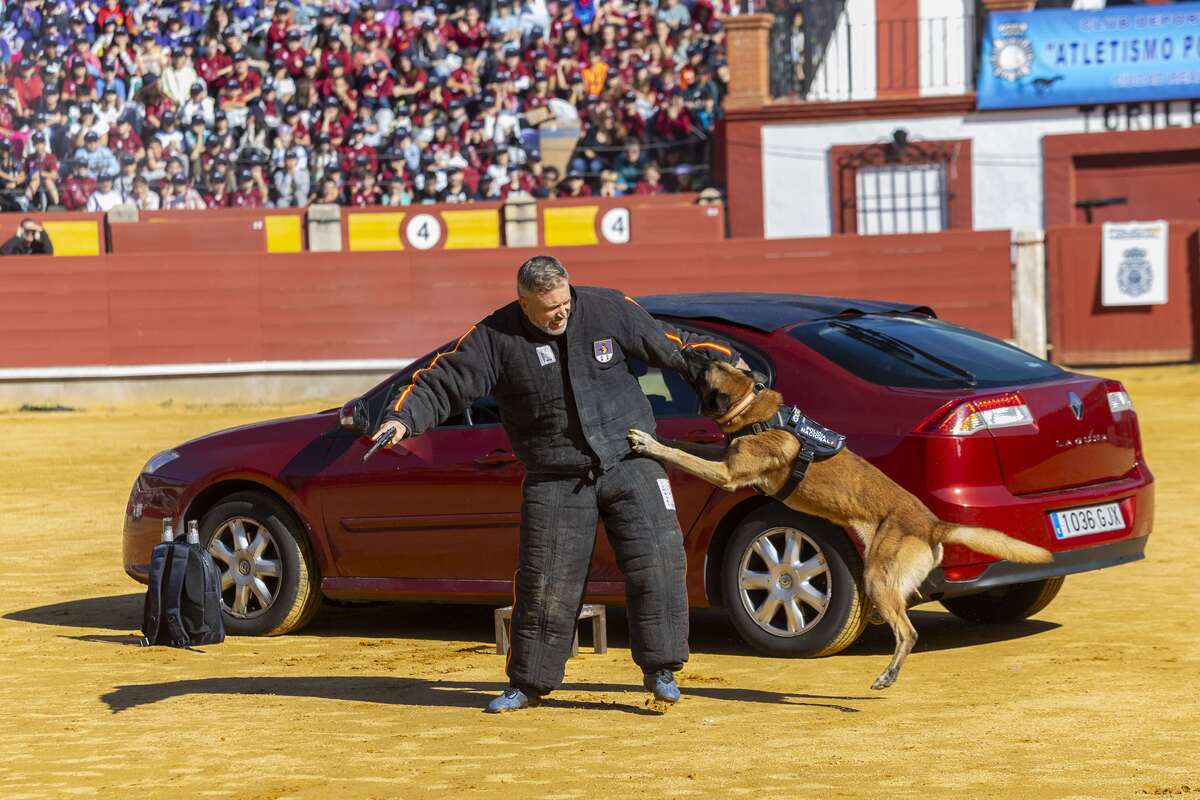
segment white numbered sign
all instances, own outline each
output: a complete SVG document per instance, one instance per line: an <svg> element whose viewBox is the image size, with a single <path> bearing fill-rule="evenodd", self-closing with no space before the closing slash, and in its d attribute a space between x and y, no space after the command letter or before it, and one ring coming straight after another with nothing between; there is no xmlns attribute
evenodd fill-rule
<svg viewBox="0 0 1200 800"><path fill-rule="evenodd" d="M415 248L424 250L433 248L439 243L442 234L440 221L434 216L429 214L416 214L406 224L406 237L410 245Z"/></svg>
<svg viewBox="0 0 1200 800"><path fill-rule="evenodd" d="M608 243L621 244L628 243L630 238L630 214L628 208L612 208L602 216L600 228L603 237Z"/></svg>

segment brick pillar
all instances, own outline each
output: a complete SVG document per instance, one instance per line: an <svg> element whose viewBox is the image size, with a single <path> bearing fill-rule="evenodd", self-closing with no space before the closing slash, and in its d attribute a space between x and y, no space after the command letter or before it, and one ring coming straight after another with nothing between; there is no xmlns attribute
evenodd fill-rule
<svg viewBox="0 0 1200 800"><path fill-rule="evenodd" d="M769 34L774 18L768 14L752 14L727 17L725 21L727 58L730 70L730 91L725 101L726 108L734 109L747 108L758 108L770 102L771 98L768 67L769 61Z"/></svg>

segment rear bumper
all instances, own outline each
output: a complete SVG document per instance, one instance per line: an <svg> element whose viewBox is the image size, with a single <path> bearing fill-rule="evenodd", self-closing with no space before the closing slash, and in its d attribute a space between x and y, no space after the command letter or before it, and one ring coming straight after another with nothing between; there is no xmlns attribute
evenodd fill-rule
<svg viewBox="0 0 1200 800"><path fill-rule="evenodd" d="M921 597L928 601L971 594L997 587L1106 568L1143 559L1148 537L1142 536L1089 547L1061 551L1054 554L1054 562L1047 564L1022 564L1005 561L992 563L975 579L963 581L946 581L942 567L933 570L920 588Z"/></svg>

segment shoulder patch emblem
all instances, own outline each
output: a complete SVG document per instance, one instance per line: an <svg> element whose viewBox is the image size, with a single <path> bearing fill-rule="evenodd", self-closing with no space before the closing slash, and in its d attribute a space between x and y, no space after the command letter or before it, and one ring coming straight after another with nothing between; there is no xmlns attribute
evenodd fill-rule
<svg viewBox="0 0 1200 800"><path fill-rule="evenodd" d="M600 363L607 363L612 360L614 353L614 347L612 338L610 338L594 341L593 346L594 357Z"/></svg>

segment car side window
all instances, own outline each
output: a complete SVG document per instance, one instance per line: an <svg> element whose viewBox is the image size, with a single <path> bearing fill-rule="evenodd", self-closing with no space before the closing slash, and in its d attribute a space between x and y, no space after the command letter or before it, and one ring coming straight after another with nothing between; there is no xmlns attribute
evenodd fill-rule
<svg viewBox="0 0 1200 800"><path fill-rule="evenodd" d="M627 363L631 372L637 377L642 390L649 401L655 417L694 416L699 413L699 398L683 378L672 370L662 370L656 367L650 367L637 359L628 359Z"/></svg>

